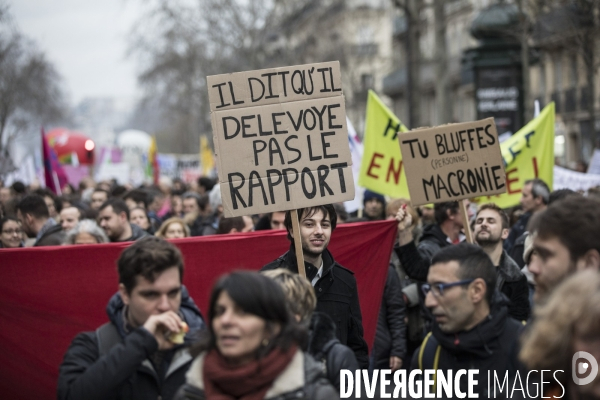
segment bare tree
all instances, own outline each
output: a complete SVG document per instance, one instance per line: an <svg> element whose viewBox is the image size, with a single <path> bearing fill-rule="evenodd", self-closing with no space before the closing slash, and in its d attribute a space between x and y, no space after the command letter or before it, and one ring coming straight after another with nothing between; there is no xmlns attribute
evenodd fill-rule
<svg viewBox="0 0 600 400"><path fill-rule="evenodd" d="M147 104L160 105L162 123L150 130L157 134L159 143L165 143L164 151L184 153L196 152L199 147L199 135L211 132L205 76L209 75L262 68L274 62L269 58L264 44L269 42L269 36L276 21L277 5L282 2L263 0L199 0L192 2L181 0L156 0L148 3L148 10L134 30L130 46L131 54L137 57L142 67L138 80L146 93L140 106L143 110Z"/></svg>
<svg viewBox="0 0 600 400"><path fill-rule="evenodd" d="M13 25L6 5L0 4L0 175L9 172L13 167L8 152L12 142L20 135L33 127L59 120L64 117L65 113L64 97L60 86L60 78L53 66L45 57L44 53L36 48L35 44L19 33Z"/></svg>
<svg viewBox="0 0 600 400"><path fill-rule="evenodd" d="M205 77L209 75L265 68L336 60L340 62L345 89L347 110L354 108L363 113L366 94L362 80L365 69L354 68L360 63L362 67L376 58L376 53L369 52L374 47L356 45L352 40L356 38L356 26L350 27L346 17L347 6L343 0L196 0L192 2L185 0L150 0L147 15L143 16L134 32L130 50L143 67L138 79L146 93L139 115L148 114L148 109L160 106L162 123L148 130L157 133L157 141L168 146L160 151L197 152L199 135L211 133ZM149 120L137 117L138 123ZM368 51L361 56L360 49Z"/></svg>

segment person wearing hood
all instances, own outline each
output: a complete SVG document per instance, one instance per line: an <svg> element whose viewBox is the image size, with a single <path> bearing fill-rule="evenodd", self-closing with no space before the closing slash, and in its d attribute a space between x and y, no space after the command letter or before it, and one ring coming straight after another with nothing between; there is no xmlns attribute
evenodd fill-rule
<svg viewBox="0 0 600 400"><path fill-rule="evenodd" d="M65 355L59 370L57 390L59 400L92 399L172 399L179 387L185 383L185 375L193 360L187 348L204 325L202 315L182 284L184 266L180 251L171 243L155 237L147 237L133 244L122 252L118 260L119 290L110 300L106 310L110 321L94 331L81 333L75 337ZM189 331L182 340L175 339L175 333L181 339L181 333L186 331L186 324Z"/></svg>
<svg viewBox="0 0 600 400"><path fill-rule="evenodd" d="M435 369L443 372L446 377L449 371L467 370L474 369L479 370L473 390L480 398L511 398L509 392L517 375L526 376L526 371L518 359L519 349L519 336L525 326L508 316L507 298L495 289L497 278L496 270L490 258L479 246L465 243L441 249L434 257L428 273L427 284L423 285L426 306L434 320L432 332L426 336L420 349L416 351L412 361L412 369ZM494 387L494 376L498 376L501 383L507 375L508 382L503 391L498 387ZM465 373L460 380L460 390L464 393L468 392L467 377Z"/></svg>
<svg viewBox="0 0 600 400"><path fill-rule="evenodd" d="M360 307L356 280L353 272L345 268L335 261L332 255L327 248L333 231L337 223L337 214L333 206L329 204L325 205L298 209L301 242L305 264L306 277L315 289L317 300L316 311L326 314L333 319L336 325L336 336L342 344L346 345L352 349L361 368L366 370L369 364L368 357L368 348L363 336L362 316ZM294 273L298 273L294 240L292 234L291 212L287 211L285 217L284 223L288 233L288 238L291 242L290 250L261 269L263 271L281 268L285 268Z"/></svg>
<svg viewBox="0 0 600 400"><path fill-rule="evenodd" d="M378 193L373 192L369 190L365 190L363 197L363 217L369 221L384 220L386 216L385 214L386 208L386 202L384 196Z"/></svg>

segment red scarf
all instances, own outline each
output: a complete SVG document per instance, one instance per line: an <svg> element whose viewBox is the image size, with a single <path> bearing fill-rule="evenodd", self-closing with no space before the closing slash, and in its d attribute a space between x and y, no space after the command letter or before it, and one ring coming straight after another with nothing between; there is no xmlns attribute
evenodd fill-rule
<svg viewBox="0 0 600 400"><path fill-rule="evenodd" d="M274 381L291 361L297 350L297 346L293 346L286 352L276 348L265 357L240 366L231 366L216 349L209 352L205 358L203 368L203 376L206 398L212 400L229 400L233 399L246 400L262 400Z"/></svg>

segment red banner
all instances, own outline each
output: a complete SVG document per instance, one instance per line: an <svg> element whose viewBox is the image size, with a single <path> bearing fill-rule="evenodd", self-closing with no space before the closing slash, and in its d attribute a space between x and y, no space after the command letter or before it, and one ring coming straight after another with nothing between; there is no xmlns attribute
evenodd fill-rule
<svg viewBox="0 0 600 400"><path fill-rule="evenodd" d="M71 341L78 332L94 330L108 320L104 309L109 299L118 289L116 262L121 252L128 244L111 244L0 250L0 388L1 397L9 399L55 399L59 365ZM289 244L284 231L261 231L254 233L187 238L172 241L183 251L185 266L184 283L205 316L212 285L221 274L237 269L259 269L288 250ZM388 221L340 225L334 232L329 248L337 262L354 271L357 280L366 340L371 348L374 338L378 314L394 239L396 235L396 223Z"/></svg>

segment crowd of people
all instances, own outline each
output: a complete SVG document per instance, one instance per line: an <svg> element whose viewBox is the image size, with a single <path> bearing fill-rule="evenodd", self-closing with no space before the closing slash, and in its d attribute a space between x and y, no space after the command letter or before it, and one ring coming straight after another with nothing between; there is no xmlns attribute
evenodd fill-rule
<svg viewBox="0 0 600 400"><path fill-rule="evenodd" d="M219 188L212 179L202 177L190 187L183 182L162 180L158 186L130 188L111 182L94 183L84 179L78 190L67 186L60 197L45 189L28 188L19 183L0 188L1 248L133 241L118 258L119 283L107 306L108 322L93 332L83 332L73 340L60 367L58 399L150 398L173 399L335 399L341 394L341 370L449 370L480 369L475 391L479 398L531 398L600 399L600 375L583 386L571 378L578 372L573 356L585 352L600 361L600 199L568 190L551 191L541 179L525 181L519 208L504 210L492 203L467 203L469 227L464 224L457 201L414 208L406 198L388 201L382 195L366 190L361 215L348 214L340 203L297 210L306 279L299 275L290 211L225 218ZM165 239L247 232L265 229L286 229L291 248L257 272L237 271L224 276L213 286L208 310L199 310L183 285L185 266L176 245ZM328 249L332 232L342 223L394 219L398 234L390 260L380 309L374 343L370 347L365 340L356 278ZM554 379L544 385L543 370L555 371ZM465 229L473 230L474 244L466 243ZM495 386L496 376L509 382L503 389ZM182 343L171 338L178 332L186 332ZM456 383L467 393L467 376Z"/></svg>

